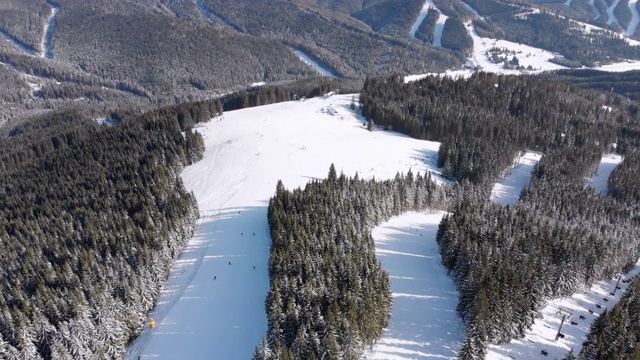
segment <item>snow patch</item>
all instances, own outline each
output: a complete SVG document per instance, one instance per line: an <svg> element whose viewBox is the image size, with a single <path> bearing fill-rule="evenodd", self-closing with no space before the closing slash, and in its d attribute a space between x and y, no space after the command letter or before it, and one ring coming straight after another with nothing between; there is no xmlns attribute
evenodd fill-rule
<svg viewBox="0 0 640 360"><path fill-rule="evenodd" d="M578 292L570 297L551 300L541 312L542 318L536 319L532 328L526 331L524 339L515 339L508 343L500 345L489 345L486 360L536 359L541 358L541 351L546 350L548 359L562 359L572 348L576 357L581 350L592 323L604 310L613 308L627 289L628 284L618 283L621 289L616 291L617 277L598 282L585 292ZM628 279L640 273L640 259L631 271L624 275L621 279ZM562 321L563 316L567 316L562 327L563 338L555 340L559 328ZM613 291L616 295L610 295Z"/></svg>
<svg viewBox="0 0 640 360"><path fill-rule="evenodd" d="M542 155L534 152L527 152L524 154L520 154L517 159L515 166L509 170L509 174L493 187L490 198L494 202L504 206L508 205L513 207L519 199L522 190L529 184L531 177L531 173L536 164L540 161Z"/></svg>
<svg viewBox="0 0 640 360"><path fill-rule="evenodd" d="M448 18L448 17L441 13L440 13L434 29L434 39L432 45L436 47L441 47L441 40L445 23Z"/></svg>
<svg viewBox="0 0 640 360"><path fill-rule="evenodd" d="M50 2L47 2L52 8L49 16L45 24L40 46L41 50L40 57L49 59L53 59L53 34L56 25L55 20L56 15L61 11L59 6Z"/></svg>
<svg viewBox="0 0 640 360"><path fill-rule="evenodd" d="M475 18L484 20L485 19L481 16L479 14L476 10L466 3L465 2L461 2L466 9L472 13L475 17Z"/></svg>
<svg viewBox="0 0 640 360"><path fill-rule="evenodd" d="M437 162L439 143L418 140L390 131L367 131L362 116L350 109L351 100L357 93L283 103L226 112L223 117L195 126L207 145L203 160L184 169L181 175L187 189L195 194L201 216L194 235L173 267L168 280L162 290L155 309L149 315L157 323L154 329L147 328L128 350L127 359L172 359L212 357L219 359L248 359L268 329L264 303L269 288L268 265L270 242L266 208L279 180L289 189L304 186L309 180L325 178L332 162L337 171L353 176L357 172L361 178L391 179L399 172L430 173L441 182ZM333 106L341 116L331 116L319 110ZM431 259L416 258L422 262Z"/></svg>
<svg viewBox="0 0 640 360"><path fill-rule="evenodd" d="M334 78L338 77L330 71L323 67L315 61L310 58L307 54L299 50L294 50L294 54L297 56L304 62L315 70L321 75L327 77Z"/></svg>
<svg viewBox="0 0 640 360"><path fill-rule="evenodd" d="M606 196L608 193L608 180L611 174L616 167L622 162L623 158L620 154L609 153L602 156L598 169L594 175L589 179L585 183L585 187L590 187L602 194Z"/></svg>
<svg viewBox="0 0 640 360"><path fill-rule="evenodd" d="M619 26L621 26L614 13L614 10L617 6L620 0L615 0L611 6L607 8L608 20L606 25L610 25L614 23Z"/></svg>
<svg viewBox="0 0 640 360"><path fill-rule="evenodd" d="M637 0L629 0L628 5L629 8L632 14L632 19L629 24L625 32L626 37L627 36L633 36L636 30L638 23L640 23L640 16L636 7Z"/></svg>
<svg viewBox="0 0 640 360"><path fill-rule="evenodd" d="M389 272L393 294L392 317L380 340L364 353L364 359L381 359L390 360L413 359L456 359L464 338L465 328L456 311L458 296L456 285L443 266L435 238L439 224L445 212L428 213L409 212L393 218L372 230L372 235L376 244L376 252L385 270Z"/></svg>
<svg viewBox="0 0 640 360"><path fill-rule="evenodd" d="M571 7L570 6L572 0L567 0L563 5L567 7Z"/></svg>
<svg viewBox="0 0 640 360"><path fill-rule="evenodd" d="M36 51L20 41L16 38L8 33L4 31L0 30L0 34L10 43L18 49L23 52L29 55L34 56L38 54L37 51Z"/></svg>

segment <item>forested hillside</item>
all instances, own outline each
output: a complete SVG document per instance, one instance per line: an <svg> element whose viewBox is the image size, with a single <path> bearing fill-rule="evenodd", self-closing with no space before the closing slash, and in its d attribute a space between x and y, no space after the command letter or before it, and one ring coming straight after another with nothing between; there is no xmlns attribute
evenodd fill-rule
<svg viewBox="0 0 640 360"><path fill-rule="evenodd" d="M0 174L0 204L0 250L3 266L0 277L0 358L12 359L121 358L126 344L139 334L146 321L146 314L152 307L173 261L191 235L198 213L195 200L183 187L179 174L182 167L200 158L204 149L201 137L190 129L184 119L188 113L192 123L208 119L221 111L221 103L203 102L162 109L140 115L121 113L110 114L121 122L113 127L102 125L72 109L45 114L12 128L4 128L1 141Z"/></svg>
<svg viewBox="0 0 640 360"><path fill-rule="evenodd" d="M442 141L439 157L445 175L460 181L459 194L451 210L452 214L441 223L437 238L444 265L455 278L460 294L458 310L466 325L467 337L459 358L464 359L483 358L487 344L504 342L522 336L547 299L570 294L597 281L628 269L640 256L640 243L636 236L640 228L637 209L638 198L632 183L637 176L638 113L635 105L619 101L613 110L604 109L602 101L609 98L562 83L531 78L477 74L466 80L432 77L406 84L396 77L366 80L361 98L364 114L376 124L420 138ZM491 184L509 168L518 152L527 149L536 149L545 153L534 170L531 182L513 209L488 202ZM592 189L584 187L584 180L594 172L602 154L611 150L613 142L627 158L610 179L611 197L597 196Z"/></svg>
<svg viewBox="0 0 640 360"><path fill-rule="evenodd" d="M287 192L280 181L269 205L268 216L272 241L269 267L270 289L266 304L269 327L267 337L255 352L254 359L360 359L364 346L373 344L380 336L389 319L392 300L388 276L376 258L374 243L370 232L373 226L405 211L445 207L447 199L443 188L438 188L428 175L397 175L395 179L381 182L337 175L332 164L326 180L312 182L302 189Z"/></svg>

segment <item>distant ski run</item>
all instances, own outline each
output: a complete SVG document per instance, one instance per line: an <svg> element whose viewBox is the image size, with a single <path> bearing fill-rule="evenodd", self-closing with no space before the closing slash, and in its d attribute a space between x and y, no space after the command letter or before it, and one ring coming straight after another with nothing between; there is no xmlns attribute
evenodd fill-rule
<svg viewBox="0 0 640 360"><path fill-rule="evenodd" d="M597 172L589 179L586 181L585 186L588 186L605 196L608 194L608 180L611 174L615 169L622 161L622 155L614 154L610 154L606 154L602 156Z"/></svg>
<svg viewBox="0 0 640 360"><path fill-rule="evenodd" d="M633 36L635 33L639 22L640 24L640 16L637 9L636 5L638 0L629 0L628 5L629 8L632 14L632 19L629 24L625 32L626 36Z"/></svg>
<svg viewBox="0 0 640 360"><path fill-rule="evenodd" d="M41 42L41 50L40 57L49 59L53 59L54 55L53 50L53 34L55 30L56 25L55 18L60 10L60 6L52 2L48 1L47 3L52 7L51 12L45 24L43 35Z"/></svg>
<svg viewBox="0 0 640 360"><path fill-rule="evenodd" d="M490 198L494 202L504 206L508 205L513 207L519 199L522 190L529 184L531 177L531 172L542 156L541 154L533 152L527 152L518 157L516 164L513 168L509 170L509 175L504 178L498 183L495 184L492 190Z"/></svg>
<svg viewBox="0 0 640 360"><path fill-rule="evenodd" d="M434 39L432 45L435 47L441 47L441 40L445 23L448 18L447 16L441 13L439 13L439 17L436 23L434 30Z"/></svg>
<svg viewBox="0 0 640 360"><path fill-rule="evenodd" d="M613 4L608 8L607 9L608 18L607 25L610 25L614 23L619 26L621 26L619 22L614 13L614 11L618 4L620 0L615 0Z"/></svg>
<svg viewBox="0 0 640 360"><path fill-rule="evenodd" d="M338 77L329 70L325 68L315 61L310 58L307 54L300 50L294 50L294 54L300 58L303 62L310 66L322 76L331 78L335 78Z"/></svg>

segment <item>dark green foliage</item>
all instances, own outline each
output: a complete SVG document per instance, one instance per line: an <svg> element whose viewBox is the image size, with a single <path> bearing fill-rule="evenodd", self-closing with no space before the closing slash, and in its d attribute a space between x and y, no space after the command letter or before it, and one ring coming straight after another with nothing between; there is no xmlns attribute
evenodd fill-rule
<svg viewBox="0 0 640 360"><path fill-rule="evenodd" d="M270 201L268 213L272 243L269 269L271 282L266 304L269 325L267 340L256 350L255 359L271 358L265 354L291 354L284 358L300 359L325 358L359 360L364 346L371 344L379 337L390 316L391 294L388 276L382 269L376 257L374 243L370 233L371 228L382 221L411 209L420 210L430 207L444 206L443 188L437 188L428 176L408 174L388 181L363 180L338 175L332 164L327 180L310 182L303 190L286 191L279 181L275 195Z"/></svg>
<svg viewBox="0 0 640 360"><path fill-rule="evenodd" d="M175 109L160 110L137 116L125 116L116 127L101 126L73 110L48 113L11 129L5 129L0 140L0 256L3 265L0 278L0 357L57 359L78 358L121 358L127 343L138 335L145 323L145 314L152 308L171 265L192 233L198 214L195 199L185 189L179 176L181 167L201 157L204 149L201 137L186 130L186 140L177 120Z"/></svg>
<svg viewBox="0 0 640 360"><path fill-rule="evenodd" d="M386 33L398 35L404 35L408 33L411 26L417 17L421 9L424 2L421 0L413 0L403 1L402 6L398 6L397 0L382 0L355 13L351 16L371 26L374 31L382 31Z"/></svg>
<svg viewBox="0 0 640 360"><path fill-rule="evenodd" d="M569 89L566 84L538 80L530 77L512 77L480 73L468 79L453 80L449 78L429 77L419 81L404 84L400 77L369 79L365 83L361 100L364 115L379 125L419 138L443 142L439 151L439 166L444 167L443 174L448 177L459 179L469 179L475 183L484 183L497 179L505 169L510 166L517 152L526 148L548 149L578 142L609 144L613 141L618 129L611 121L613 115L602 108L596 95L577 89ZM591 134L592 138L585 138L585 133Z"/></svg>
<svg viewBox="0 0 640 360"><path fill-rule="evenodd" d="M416 38L421 40L427 44L432 44L434 39L434 32L437 21L440 17L440 13L435 9L431 8L417 30L415 34Z"/></svg>
<svg viewBox="0 0 640 360"><path fill-rule="evenodd" d="M434 5L441 11L446 15L450 17L458 17L462 19L467 19L472 16L472 15L462 3L461 1L457 0L433 0Z"/></svg>
<svg viewBox="0 0 640 360"><path fill-rule="evenodd" d="M630 204L635 204L634 209L635 213L639 214L640 209L638 206L640 203L640 180L640 152L636 151L625 156L623 162L618 166L614 170L609 179L609 195L615 198Z"/></svg>
<svg viewBox="0 0 640 360"><path fill-rule="evenodd" d="M465 56L469 55L472 51L473 47L473 40L462 22L457 18L449 17L445 22L441 40L442 47L453 51L462 53Z"/></svg>
<svg viewBox="0 0 640 360"><path fill-rule="evenodd" d="M583 345L583 348L578 358L582 360L602 360L607 359L636 360L640 358L640 316L640 278L636 277L628 286L627 291L620 301L613 309L603 312L594 322L591 327L591 331Z"/></svg>
<svg viewBox="0 0 640 360"><path fill-rule="evenodd" d="M542 78L546 78L557 79L571 83L584 88L597 90L608 93L612 92L623 96L632 100L640 100L640 71L636 70L616 73L593 70L559 70L552 73L541 75ZM619 103L619 100L611 100Z"/></svg>
<svg viewBox="0 0 640 360"><path fill-rule="evenodd" d="M614 7L613 13L622 28L622 29L626 30L629 24L632 19L632 14L629 8L629 0L620 0L615 8Z"/></svg>

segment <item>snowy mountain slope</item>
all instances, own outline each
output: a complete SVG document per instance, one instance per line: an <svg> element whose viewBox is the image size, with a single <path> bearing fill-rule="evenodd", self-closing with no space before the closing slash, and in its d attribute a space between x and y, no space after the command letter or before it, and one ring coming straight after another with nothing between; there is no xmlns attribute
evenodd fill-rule
<svg viewBox="0 0 640 360"><path fill-rule="evenodd" d="M392 132L366 130L361 119L348 108L353 95L336 95L330 97L283 103L225 113L223 119L216 119L196 129L204 136L207 149L203 160L185 169L182 175L186 187L195 193L201 214L201 220L185 253L175 265L154 311L150 315L158 325L153 329L147 328L129 350L127 359L174 359L178 358L201 359L248 359L266 331L264 303L268 288L269 237L266 213L268 202L280 178L288 189L301 186L313 179L326 177L330 164L334 163L337 170L352 175L357 171L361 177L391 178L398 172L414 171L440 173L436 166L438 143L417 140Z"/></svg>
<svg viewBox="0 0 640 360"><path fill-rule="evenodd" d="M613 171L622 161L622 156L618 154L612 154L603 155L597 171L592 177L585 182L585 186L591 187L598 192L606 196L608 192L608 180L610 176Z"/></svg>
<svg viewBox="0 0 640 360"><path fill-rule="evenodd" d="M601 13L599 11L595 6L594 4L595 0L589 0L589 3L593 9L594 9L596 14L593 19L594 20L595 20L601 17Z"/></svg>
<svg viewBox="0 0 640 360"><path fill-rule="evenodd" d="M638 13L637 7L636 6L637 0L629 0L628 5L629 8L632 14L632 19L629 24L625 32L626 37L627 36L633 36L635 33L639 22L640 24L640 16Z"/></svg>
<svg viewBox="0 0 640 360"><path fill-rule="evenodd" d="M620 0L615 0L612 4L612 5L607 8L607 14L608 16L607 25L615 24L619 26L620 26L620 24L616 17L614 13L614 10L618 4Z"/></svg>
<svg viewBox="0 0 640 360"><path fill-rule="evenodd" d="M294 54L300 58L303 62L310 66L317 72L322 76L327 77L334 78L337 76L336 75L313 60L305 53L299 50L294 50Z"/></svg>
<svg viewBox="0 0 640 360"><path fill-rule="evenodd" d="M494 185L491 194L491 200L504 206L509 205L513 207L517 202L524 187L529 184L531 177L531 173L535 165L538 163L542 156L541 154L533 152L526 152L526 153L518 157L516 165L511 169L509 170L509 174L499 182Z"/></svg>
<svg viewBox="0 0 640 360"><path fill-rule="evenodd" d="M541 312L543 317L535 320L533 327L527 331L525 337L498 346L494 345L489 346L486 359L493 360L526 359L543 358L541 352L546 350L548 359L560 359L573 348L575 356L579 353L588 333L592 322L605 308L610 309L617 304L628 285L621 282L617 285L621 287L613 296L609 293L614 292L618 277L598 282L586 291L574 294L571 297L551 300ZM622 279L628 279L640 273L640 261L638 261L633 269L623 276ZM563 338L555 339L564 315L566 315L565 321L562 327Z"/></svg>
<svg viewBox="0 0 640 360"><path fill-rule="evenodd" d="M370 349L366 351L364 359L372 359L398 360L403 359L455 359L464 339L464 326L456 311L458 296L455 283L443 267L435 238L438 226L445 212L426 213L410 212L393 218L372 230L372 235L376 242L376 252L385 270L389 272L394 300L391 319L380 340Z"/></svg>
<svg viewBox="0 0 640 360"><path fill-rule="evenodd" d="M444 27L444 24L448 18L448 17L438 10L432 0L426 0L416 20L412 26L410 30L410 35L415 38L415 34L418 29L422 23L428 12L430 8L436 9L439 13L439 17L436 23L434 31L434 36L433 40L432 45L436 47L441 47L441 40Z"/></svg>

